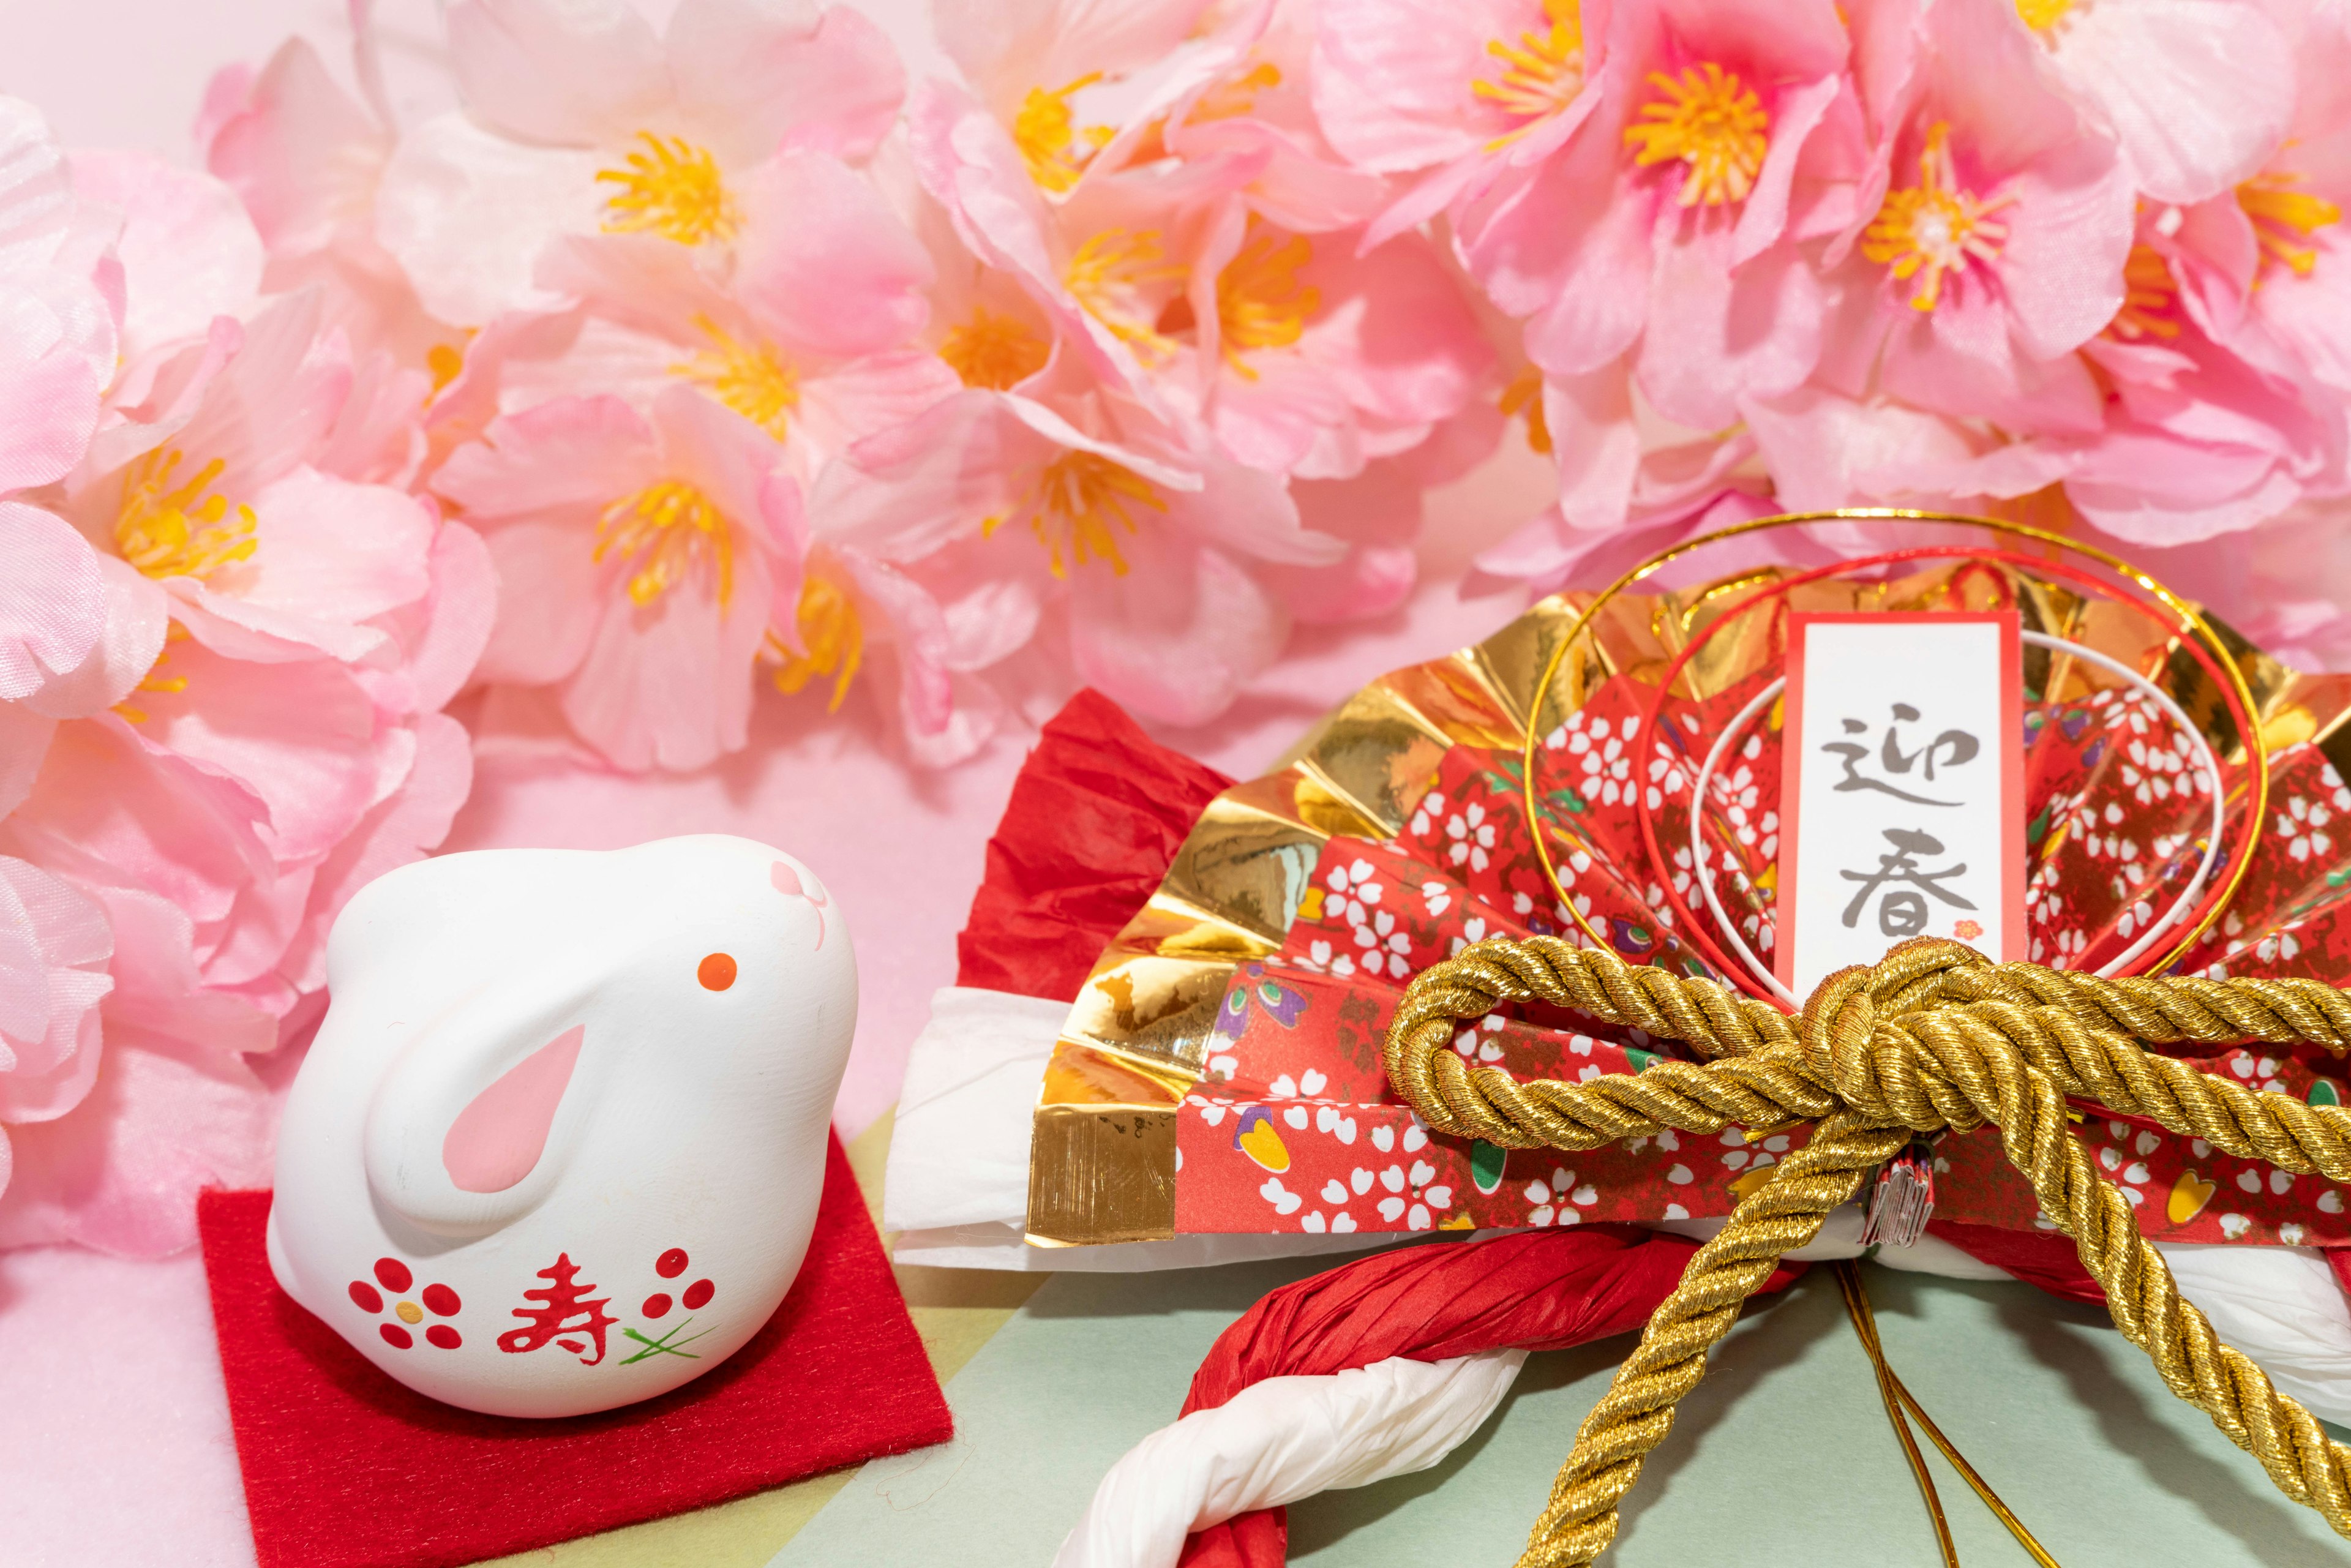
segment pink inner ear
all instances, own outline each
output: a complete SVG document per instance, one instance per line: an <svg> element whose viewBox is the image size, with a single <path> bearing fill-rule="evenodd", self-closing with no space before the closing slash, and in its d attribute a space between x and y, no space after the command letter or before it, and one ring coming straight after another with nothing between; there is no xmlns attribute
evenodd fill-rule
<svg viewBox="0 0 2351 1568"><path fill-rule="evenodd" d="M801 897L809 901L818 913L819 927L816 947L820 951L826 936L826 924L823 913L829 903L821 892L810 891L805 886L794 867L788 862L778 860L771 866L771 882L778 892L788 896Z"/></svg>
<svg viewBox="0 0 2351 1568"><path fill-rule="evenodd" d="M444 1139L442 1156L445 1170L458 1189L479 1193L501 1192L521 1181L535 1166L544 1148L552 1120L574 1069L585 1028L576 1025L525 1059L478 1093L455 1117Z"/></svg>
<svg viewBox="0 0 2351 1568"><path fill-rule="evenodd" d="M820 894L810 892L802 883L796 870L788 862L777 860L771 867L771 882L778 891L788 896L805 898L821 909L827 901Z"/></svg>

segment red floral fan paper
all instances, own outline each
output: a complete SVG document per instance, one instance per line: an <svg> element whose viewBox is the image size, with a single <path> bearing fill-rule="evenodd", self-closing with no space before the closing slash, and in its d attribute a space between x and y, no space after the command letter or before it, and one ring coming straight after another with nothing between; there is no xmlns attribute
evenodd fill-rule
<svg viewBox="0 0 2351 1568"><path fill-rule="evenodd" d="M1580 605L1553 599L1475 649L1387 676L1350 701L1278 773L1226 789L1202 814L1153 899L1103 954L1079 996L1048 1074L1033 1137L1029 1230L1040 1241L1081 1244L1205 1232L1395 1232L1720 1216L1805 1134L1660 1134L1574 1155L1500 1149L1429 1134L1383 1082L1379 1045L1411 975L1485 936L1549 934L1586 941L1545 880L1521 798L1526 700ZM1535 781L1561 881L1584 917L1627 960L1716 974L1677 930L1661 879L1701 909L1687 845L1693 779L1720 728L1779 673L1781 611L1748 615L1694 658L1652 727L1646 718L1668 661L1718 614L1726 596L1703 590L1614 601L1568 657L1541 713ZM2351 679L2300 676L2250 649L2238 649L2271 763L2270 806L2259 825L2244 821L2245 758L2207 675L2136 612L2009 569L1971 562L1876 583L1813 581L1785 594L1785 608L1815 611L2018 608L2026 625L2095 649L2154 676L2214 742L2231 835L2260 829L2250 869L2225 915L2179 966L2207 974L2351 976L2351 864L2336 846L2351 798L2334 759ZM2193 746L2153 701L2080 662L2042 653L2026 660L2031 957L2059 967L2095 968L2126 949L2187 885L2210 836L2212 786ZM2351 1244L2341 1191L2090 1106L2080 1128L2152 1236L2171 1241ZM1725 909L1768 964L1780 768L1777 706L1718 765L1706 806L1708 860ZM1461 1030L1456 1049L1525 1077L1633 1072L1676 1046L1558 1009L1529 1007ZM1937 1219L2025 1232L2051 1228L1989 1129L1937 1141ZM2346 1067L2323 1053L2260 1046L2189 1058L2204 1070L2328 1104L2344 1101ZM1654 868L1635 810L1646 800L1666 852Z"/></svg>

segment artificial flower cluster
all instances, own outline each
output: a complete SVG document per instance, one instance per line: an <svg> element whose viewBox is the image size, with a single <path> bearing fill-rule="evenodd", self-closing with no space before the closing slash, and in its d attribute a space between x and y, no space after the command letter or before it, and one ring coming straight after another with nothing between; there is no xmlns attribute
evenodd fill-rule
<svg viewBox="0 0 2351 1568"><path fill-rule="evenodd" d="M683 0L658 31L623 0L463 0L446 13L454 108L406 126L340 90L303 46L217 84L203 131L209 164L256 215L275 278L315 280L355 335L434 378L414 491L482 533L507 591L479 672L489 727L536 704L618 767L692 768L743 746L763 687L813 711L876 699L918 763L966 757L1040 685L1090 683L1151 719L1203 723L1280 654L1294 623L1379 616L1411 591L1424 494L1511 438L1555 460L1559 498L1479 562L1491 575L1554 587L1589 556L1771 511L1873 503L2004 509L2152 550L2208 547L2197 573L2260 580L2257 633L2293 643L2340 620L2306 575L2344 491L2351 343L2341 204L2351 197L2351 23L2307 0L1144 0L935 6L952 78L909 84L885 38L855 10L799 0Z"/></svg>
<svg viewBox="0 0 2351 1568"><path fill-rule="evenodd" d="M349 87L303 42L215 79L196 128L204 173L131 157L63 157L27 108L0 105L0 1114L20 1153L0 1242L67 1238L148 1250L183 1238L186 1186L249 1175L266 1103L244 1063L315 1013L325 923L359 882L438 842L467 786L466 716L476 735L553 721L611 767L692 769L747 746L757 706L877 712L912 762L956 763L1022 708L1085 682L1165 724L1205 723L1280 655L1294 624L1381 616L1413 590L1425 494L1520 441L1556 464L1558 497L1478 564L1541 590L1694 530L1776 511L1871 503L2005 511L2194 563L2191 581L2282 653L2339 646L2351 348L2351 21L2323 0L937 0L947 76L914 84L873 23L816 0L681 0L658 27L624 0L456 0L445 9L446 112L398 118L364 26Z"/></svg>
<svg viewBox="0 0 2351 1568"><path fill-rule="evenodd" d="M466 681L492 625L496 587L482 540L413 489L425 456L426 371L336 312L321 289L276 287L256 223L221 181L140 155L63 154L29 105L0 99L0 1246L68 1239L125 1253L169 1252L192 1239L196 1187L266 1182L272 1095L247 1061L317 1015L328 922L358 886L439 843L471 783L469 738L441 709Z"/></svg>

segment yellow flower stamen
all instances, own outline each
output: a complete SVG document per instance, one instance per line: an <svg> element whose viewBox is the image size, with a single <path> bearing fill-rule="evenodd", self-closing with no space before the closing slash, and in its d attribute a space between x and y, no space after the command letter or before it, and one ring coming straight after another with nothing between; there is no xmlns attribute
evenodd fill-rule
<svg viewBox="0 0 2351 1568"><path fill-rule="evenodd" d="M1758 95L1735 74L1710 61L1683 70L1677 78L1655 71L1646 79L1665 95L1641 108L1635 123L1624 131L1625 143L1639 148L1635 162L1640 168L1674 161L1686 162L1688 172L1677 199L1681 206L1722 205L1743 201L1752 189L1767 154L1769 117Z"/></svg>
<svg viewBox="0 0 2351 1568"><path fill-rule="evenodd" d="M806 653L795 653L772 628L766 636L766 650L780 663L773 679L778 690L788 695L799 693L811 679L829 676L834 680L827 711L837 712L862 664L864 636L861 620L851 596L831 579L812 574L805 577L796 612L798 634Z"/></svg>
<svg viewBox="0 0 2351 1568"><path fill-rule="evenodd" d="M1489 42L1486 50L1505 67L1498 78L1472 81L1472 95L1527 122L1487 144L1488 152L1499 150L1574 101L1585 84L1583 41L1578 0L1545 0L1543 10L1551 27L1545 32L1523 31L1515 44L1498 38Z"/></svg>
<svg viewBox="0 0 2351 1568"><path fill-rule="evenodd" d="M1920 184L1890 192L1864 235L1861 248L1868 261L1889 265L1892 277L1901 281L1924 273L1910 302L1917 311L1932 311L1938 303L1947 274L1966 268L1970 257L1988 263L1997 258L2007 227L1988 215L2013 203L2012 193L1983 201L1959 186L1948 142L1949 123L1938 121L1928 129L1919 162Z"/></svg>
<svg viewBox="0 0 2351 1568"><path fill-rule="evenodd" d="M122 497L114 531L118 549L126 561L152 579L183 575L206 580L226 567L250 559L256 551L256 516L250 506L232 504L209 489L225 467L220 458L208 463L183 484L173 484L182 455L178 449L165 448L149 453L125 471Z"/></svg>
<svg viewBox="0 0 2351 1568"><path fill-rule="evenodd" d="M1537 369L1530 368L1515 378L1503 391L1499 401L1499 411L1506 420L1523 413L1526 422L1528 444L1536 454L1548 455L1553 450L1544 409L1542 376Z"/></svg>
<svg viewBox="0 0 2351 1568"><path fill-rule="evenodd" d="M431 377L432 392L436 394L445 390L462 372L464 366L464 350L455 345L436 342L426 350L425 366Z"/></svg>
<svg viewBox="0 0 2351 1568"><path fill-rule="evenodd" d="M1115 576L1123 576L1129 569L1116 544L1116 529L1134 534L1137 526L1130 507L1140 507L1164 512L1167 506L1151 483L1123 465L1092 452L1068 451L1045 466L1015 512L1022 515L1049 556L1050 570L1057 579L1066 578L1069 567L1098 559L1108 564ZM990 537L1008 519L998 516L982 523L983 537Z"/></svg>
<svg viewBox="0 0 2351 1568"><path fill-rule="evenodd" d="M2319 256L2316 247L2306 243L2319 229L2341 221L2344 213L2337 204L2294 187L2302 183L2302 175L2273 171L2237 186L2236 200L2252 225L2262 256L2306 278L2314 269Z"/></svg>
<svg viewBox="0 0 2351 1568"><path fill-rule="evenodd" d="M940 346L940 356L967 386L1003 391L1013 387L1045 367L1051 350L1046 340L1016 317L976 307L969 319L950 329Z"/></svg>
<svg viewBox="0 0 2351 1568"><path fill-rule="evenodd" d="M148 672L133 689L133 693L149 692L163 695L176 695L184 691L190 683L184 675L162 675L158 673L171 657L169 644L187 639L189 632L175 622L167 627L164 647ZM148 722L151 716L145 710L136 706L127 698L113 706L111 710L130 723L141 724Z"/></svg>
<svg viewBox="0 0 2351 1568"><path fill-rule="evenodd" d="M1301 339L1306 320L1321 308L1320 289L1298 282L1296 272L1311 259L1311 247L1304 235L1291 235L1284 242L1263 231L1248 235L1239 252L1217 277L1217 299L1222 357L1241 376L1255 381L1258 373L1241 360L1242 351L1290 346Z"/></svg>
<svg viewBox="0 0 2351 1568"><path fill-rule="evenodd" d="M2127 256L2125 268L2126 299L2105 330L2114 339L2133 341L2150 337L2167 339L2178 337L2182 324L2170 314L2178 298L2178 287L2165 257L2147 245L2135 243Z"/></svg>
<svg viewBox="0 0 2351 1568"><path fill-rule="evenodd" d="M704 388L721 403L757 424L779 442L787 438L789 417L799 402L799 377L792 367L768 343L737 340L705 316L696 315L695 324L713 347L669 368L672 371Z"/></svg>
<svg viewBox="0 0 2351 1568"><path fill-rule="evenodd" d="M648 131L637 133L644 150L627 154L626 167L599 171L594 180L620 187L605 203L602 228L609 233L653 233L687 246L732 239L740 227L740 213L724 185L716 161L708 151L677 137L664 138Z"/></svg>
<svg viewBox="0 0 2351 1568"><path fill-rule="evenodd" d="M1059 194L1073 188L1092 157L1115 135L1109 126L1090 127L1080 132L1069 100L1075 93L1101 79L1101 72L1090 73L1054 89L1030 89L1015 117L1012 131L1014 141L1033 181L1043 190Z"/></svg>
<svg viewBox="0 0 2351 1568"><path fill-rule="evenodd" d="M626 588L631 601L640 606L650 604L697 566L715 561L716 599L723 607L731 594L731 535L726 520L711 499L697 487L681 481L664 479L608 506L600 517L592 559L600 563L610 554L617 554L632 569Z"/></svg>
<svg viewBox="0 0 2351 1568"><path fill-rule="evenodd" d="M2074 8L2076 0L2015 0L2015 8L2019 16L2027 27L2037 33L2046 33L2055 28Z"/></svg>
<svg viewBox="0 0 2351 1568"><path fill-rule="evenodd" d="M1081 307L1147 358L1172 351L1174 341L1155 329L1158 309L1151 296L1156 286L1184 277L1185 267L1165 262L1158 230L1133 231L1116 227L1089 237L1071 258L1065 272L1065 283Z"/></svg>
<svg viewBox="0 0 2351 1568"><path fill-rule="evenodd" d="M1201 95L1186 118L1187 123L1200 123L1243 116L1252 112L1258 92L1280 85L1284 78L1279 67L1270 62L1260 62L1240 76L1217 83Z"/></svg>

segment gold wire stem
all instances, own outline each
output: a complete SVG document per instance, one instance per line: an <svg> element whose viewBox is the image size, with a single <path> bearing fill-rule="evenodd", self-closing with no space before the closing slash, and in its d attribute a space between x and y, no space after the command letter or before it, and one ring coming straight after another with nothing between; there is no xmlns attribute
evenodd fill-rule
<svg viewBox="0 0 2351 1568"><path fill-rule="evenodd" d="M1905 1416L1906 1400L1883 1354L1871 1311L1855 1264L1847 1260L1832 1265L1851 1322L1871 1364L1882 1402L1926 1506L1946 1568L1960 1568L1957 1551L1938 1490Z"/></svg>
<svg viewBox="0 0 2351 1568"><path fill-rule="evenodd" d="M1834 1265L1853 1323L1879 1376L1882 1395L1890 1395L1927 1435L1930 1441L2041 1568L2062 1568L1924 1410L1886 1361L1870 1301L1856 1262L1848 1260ZM1915 1456L1915 1445L1906 1441L1905 1447Z"/></svg>
<svg viewBox="0 0 2351 1568"><path fill-rule="evenodd" d="M1912 1416L1943 1455L2041 1568L2063 1568L1973 1468L1969 1464L1920 1406L1896 1375L1892 1377L1894 1388Z"/></svg>
<svg viewBox="0 0 2351 1568"><path fill-rule="evenodd" d="M1905 508L1852 508L1775 515L1718 529L1664 549L1623 572L1578 613L1550 654L1526 715L1520 784L1522 806L1539 861L1561 906L1592 943L1605 947L1605 938L1579 910L1560 878L1547 839L1535 783L1536 755L1543 732L1541 713L1567 655L1606 604L1630 587L1687 553L1745 534L1822 522L1849 521L1949 524L1980 528L2086 556L2147 591L2174 614L2178 633L2200 640L2230 683L2249 727L2241 739L2252 776L2248 823L2264 821L2270 784L2268 758L2258 731L2254 699L2240 666L2199 609L2144 570L2097 547L2024 524L1970 515ZM2223 914L2250 869L2252 857L2241 857L2208 913L2147 973L2161 973L2183 957Z"/></svg>

